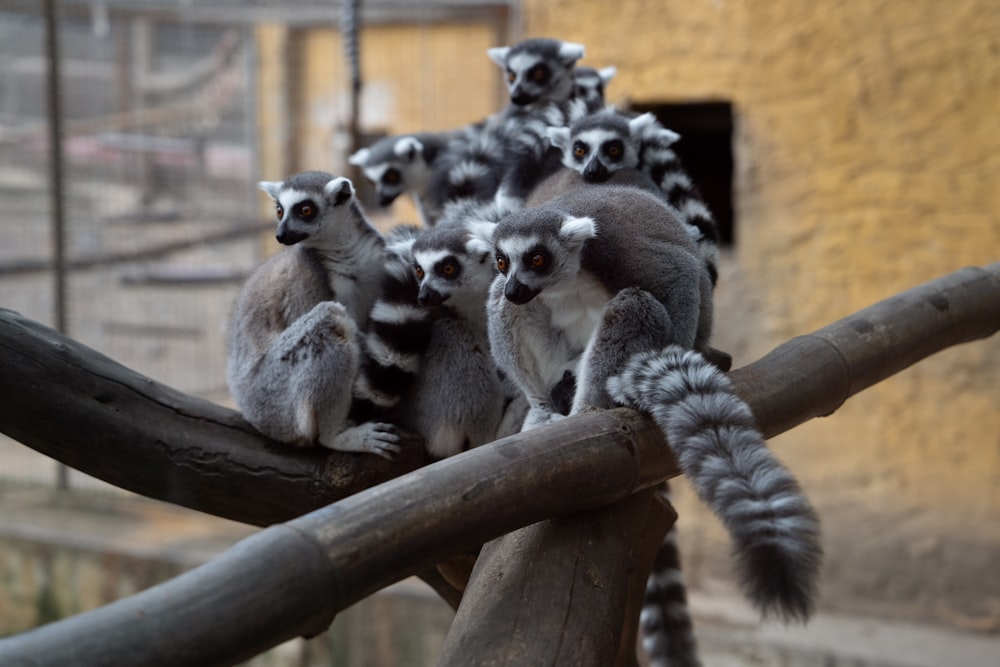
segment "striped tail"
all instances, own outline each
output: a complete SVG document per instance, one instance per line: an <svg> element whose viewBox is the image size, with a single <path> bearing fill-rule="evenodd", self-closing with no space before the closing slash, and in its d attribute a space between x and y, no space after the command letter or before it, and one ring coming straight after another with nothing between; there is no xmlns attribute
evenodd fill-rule
<svg viewBox="0 0 1000 667"><path fill-rule="evenodd" d="M718 253L719 237L716 222L695 185L684 169L679 157L669 146L677 140L676 134L656 124L644 132L640 149L640 169L646 173L665 194L668 202L678 210L708 268L713 286L718 281Z"/></svg>
<svg viewBox="0 0 1000 667"><path fill-rule="evenodd" d="M652 667L700 667L692 620L689 612L675 525L667 533L656 555L646 586L640 620L640 628L642 632L642 645ZM669 489L665 481L660 492L669 497Z"/></svg>
<svg viewBox="0 0 1000 667"><path fill-rule="evenodd" d="M419 306L417 302L418 287L413 271L410 250L419 228L404 225L393 230L386 240L386 269L381 294L373 306L363 340L364 359L355 384L351 418L358 422L375 419L396 405L418 376L424 351L430 338L431 322L429 311Z"/></svg>
<svg viewBox="0 0 1000 667"><path fill-rule="evenodd" d="M609 393L618 402L649 413L663 430L681 468L700 497L722 521L733 539L737 576L747 598L763 617L777 616L785 621L808 619L813 609L822 551L819 541L819 519L792 476L767 449L748 406L734 391L728 378L696 352L670 345L662 351L637 354L630 359L622 373L607 380Z"/></svg>

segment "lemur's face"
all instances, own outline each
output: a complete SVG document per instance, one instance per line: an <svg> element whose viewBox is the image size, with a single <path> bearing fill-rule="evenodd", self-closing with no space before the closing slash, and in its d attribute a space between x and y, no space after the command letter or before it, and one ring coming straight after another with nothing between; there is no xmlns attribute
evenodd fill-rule
<svg viewBox="0 0 1000 667"><path fill-rule="evenodd" d="M568 144L564 149L564 163L582 174L585 181L595 183L606 182L615 171L636 167L638 162L637 152L631 145L627 134L622 134L613 130L595 128L571 134Z"/></svg>
<svg viewBox="0 0 1000 667"><path fill-rule="evenodd" d="M567 216L556 211L534 209L505 219L498 224L494 234L496 268L504 278L504 296L511 302L518 305L526 304L545 290L560 287L565 283L573 283L579 274L581 253L585 241L596 236L596 227L592 218Z"/></svg>
<svg viewBox="0 0 1000 667"><path fill-rule="evenodd" d="M424 155L424 145L415 135L406 135L383 138L370 147L359 150L349 158L349 163L361 168L366 178L375 185L378 204L383 207L389 206L402 194L410 189L419 188L427 172L427 166Z"/></svg>
<svg viewBox="0 0 1000 667"><path fill-rule="evenodd" d="M492 263L492 246L472 236L463 224L455 222L421 231L412 247L413 269L419 285L418 300L421 306L430 307L478 301L483 303L495 273Z"/></svg>
<svg viewBox="0 0 1000 667"><path fill-rule="evenodd" d="M488 50L489 55L504 71L511 101L514 105L525 106L539 102L562 101L569 99L574 93L573 69L576 61L583 56L583 47L578 44L546 39L535 39L522 42L512 47L501 47Z"/></svg>
<svg viewBox="0 0 1000 667"><path fill-rule="evenodd" d="M364 168L363 172L367 179L375 185L378 205L382 207L388 207L402 194L408 190L405 175L406 165L396 161L389 161Z"/></svg>
<svg viewBox="0 0 1000 667"><path fill-rule="evenodd" d="M542 100L550 99L550 91L554 89L569 76L569 72L566 68L558 66L535 54L529 53L515 53L508 58L506 69L507 84L509 89L511 102L516 105L523 106Z"/></svg>
<svg viewBox="0 0 1000 667"><path fill-rule="evenodd" d="M274 200L277 222L276 240L285 245L292 245L334 233L336 213L344 208L354 197L353 185L346 177L332 178L323 185L312 182L298 182L295 176L283 182L261 182L260 187Z"/></svg>

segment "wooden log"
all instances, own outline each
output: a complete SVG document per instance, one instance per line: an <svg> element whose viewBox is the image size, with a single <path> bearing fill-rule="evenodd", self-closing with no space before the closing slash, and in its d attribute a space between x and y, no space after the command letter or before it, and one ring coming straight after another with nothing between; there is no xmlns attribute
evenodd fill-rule
<svg viewBox="0 0 1000 667"><path fill-rule="evenodd" d="M63 463L127 490L260 527L289 520L427 463L420 441L413 439L393 463L371 455L331 451L323 448L298 448L268 440L244 421L240 413L177 391L130 370L87 347L6 309L0 313L0 431Z"/></svg>
<svg viewBox="0 0 1000 667"><path fill-rule="evenodd" d="M180 393L126 368L83 345L11 311L0 310L0 430L28 446L84 472L140 494L255 525L267 525L293 517L422 465L425 461L417 446L410 448L392 465L374 457L317 450L299 450L273 443L254 431L236 412ZM984 268L964 269L895 296L808 335L792 339L758 361L730 373L731 380L753 410L759 427L769 438L813 417L830 414L852 394L943 348L991 335L1000 328L1000 261ZM648 421L635 426L655 434L657 427Z"/></svg>
<svg viewBox="0 0 1000 667"><path fill-rule="evenodd" d="M766 437L777 435L815 417L830 415L850 397L870 386L945 348L990 336L1000 329L1000 261L982 268L974 267L965 268L886 299L816 331L787 341L759 360L729 373L737 391L753 409L758 425Z"/></svg>
<svg viewBox="0 0 1000 667"><path fill-rule="evenodd" d="M620 409L581 415L462 454L362 492L240 544L222 556L227 566L187 575L104 608L0 642L0 664L131 664L118 657L142 654L141 664L232 664L211 656L252 654L322 625L333 613L388 584L505 533L546 518L616 502L677 472L665 442L653 423L632 411ZM7 311L0 316L0 431L84 471L149 496L249 522L291 514L317 500L331 481L322 461L303 461L303 454L263 441L233 413L167 389L49 330ZM830 413L850 395L939 349L994 334L1000 327L1000 262L983 269L966 269L913 289L781 347L785 349L731 375L767 435L774 435L812 417ZM315 551L324 556L316 568L304 568L286 597L281 597L285 564L308 560ZM326 609L298 611L320 590ZM295 542L295 556L274 557ZM271 497L286 490L291 498ZM234 569L245 576L225 577Z"/></svg>
<svg viewBox="0 0 1000 667"><path fill-rule="evenodd" d="M510 531L550 517L614 504L676 472L662 438L652 430L639 428L646 420L633 410L619 409L587 414L504 439L417 470L242 541L211 562L164 583L101 608L0 641L0 664L85 664L89 666L230 665L298 635L315 633L325 628L337 612L393 582L426 569L451 554L463 552Z"/></svg>
<svg viewBox="0 0 1000 667"><path fill-rule="evenodd" d="M240 413L176 391L137 373L83 345L10 310L0 309L0 405L0 431L67 465L124 489L251 525L265 526L286 521L426 464L428 460L420 439L409 437L401 454L392 462L373 456L316 448L298 449L266 438L245 422ZM418 575L455 609L462 594L431 567Z"/></svg>
<svg viewBox="0 0 1000 667"><path fill-rule="evenodd" d="M443 648L438 667L548 665L603 666L634 664L638 612L646 580L661 539L676 519L676 513L651 489L610 506L540 522L491 541L483 547Z"/></svg>

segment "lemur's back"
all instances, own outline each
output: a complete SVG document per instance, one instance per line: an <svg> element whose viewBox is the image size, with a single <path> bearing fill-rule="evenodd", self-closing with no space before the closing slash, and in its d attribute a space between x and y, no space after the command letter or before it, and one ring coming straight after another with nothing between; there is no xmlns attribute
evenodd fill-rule
<svg viewBox="0 0 1000 667"><path fill-rule="evenodd" d="M677 317L682 313L693 313L697 321L677 321L684 333L676 342L687 347L706 345L711 332L712 312L712 292L710 278L694 244L675 210L669 206L658 196L636 187L615 185L589 185L585 184L550 202L545 208L553 207L575 216L590 216L597 224L597 237L587 242L582 253L581 268L600 277L612 294L633 286L649 292Z"/></svg>
<svg viewBox="0 0 1000 667"><path fill-rule="evenodd" d="M327 274L321 264L306 248L290 247L280 251L261 264L249 277L238 295L230 320L228 333L230 349L242 350L247 354L260 354L266 349L272 339L286 329L290 324L313 308L316 304L333 298Z"/></svg>

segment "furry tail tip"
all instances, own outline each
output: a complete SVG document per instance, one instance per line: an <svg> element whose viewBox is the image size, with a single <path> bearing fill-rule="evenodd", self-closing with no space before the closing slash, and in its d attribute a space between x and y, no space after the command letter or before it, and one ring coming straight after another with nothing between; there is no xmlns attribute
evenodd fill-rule
<svg viewBox="0 0 1000 667"><path fill-rule="evenodd" d="M662 351L635 354L620 374L608 379L609 394L621 404L649 413L665 434L680 467L701 499L710 506L732 536L737 578L747 598L764 618L776 617L786 622L807 620L813 610L822 556L818 517L795 480L767 448L747 404L735 392L727 377L694 351L670 345Z"/></svg>

